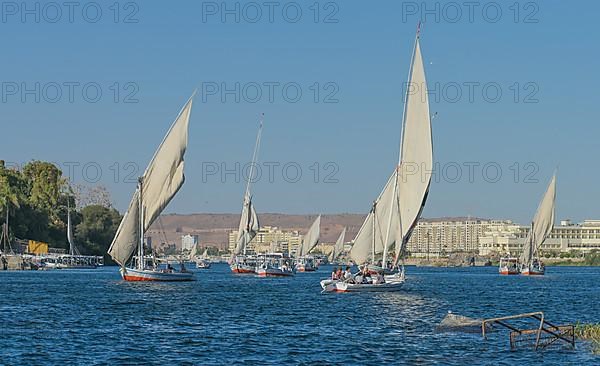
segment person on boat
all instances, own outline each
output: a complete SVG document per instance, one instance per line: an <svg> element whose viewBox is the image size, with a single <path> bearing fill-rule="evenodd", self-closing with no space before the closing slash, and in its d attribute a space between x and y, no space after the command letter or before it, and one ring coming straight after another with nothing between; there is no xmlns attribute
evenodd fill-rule
<svg viewBox="0 0 600 366"><path fill-rule="evenodd" d="M339 266L336 272L336 277L337 279L341 279L343 275L342 270L341 266L340 268Z"/></svg>
<svg viewBox="0 0 600 366"><path fill-rule="evenodd" d="M337 275L337 271L335 269L335 267L331 274L331 280L338 280Z"/></svg>
<svg viewBox="0 0 600 366"><path fill-rule="evenodd" d="M166 270L167 273L171 273L173 272L173 268L170 263L167 263Z"/></svg>
<svg viewBox="0 0 600 366"><path fill-rule="evenodd" d="M369 267L365 265L362 270L362 282L365 283L371 283L372 281L370 272L368 268Z"/></svg>
<svg viewBox="0 0 600 366"><path fill-rule="evenodd" d="M351 272L350 270L350 266L347 266L345 271L344 274L344 279L347 280L351 279L353 277Z"/></svg>

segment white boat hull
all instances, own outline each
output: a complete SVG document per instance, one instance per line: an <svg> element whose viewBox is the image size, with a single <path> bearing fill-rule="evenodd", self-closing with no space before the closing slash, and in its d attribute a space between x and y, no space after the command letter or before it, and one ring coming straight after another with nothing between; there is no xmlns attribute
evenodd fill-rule
<svg viewBox="0 0 600 366"><path fill-rule="evenodd" d="M355 284L346 282L339 282L335 284L335 292L391 292L400 291L404 284L404 280L399 280L392 282L386 282L378 284L366 283Z"/></svg>
<svg viewBox="0 0 600 366"><path fill-rule="evenodd" d="M148 281L171 282L175 282L190 281L194 280L194 274L191 272L165 272L158 270L151 270L149 269L143 270L128 268L121 268L120 272L123 279L127 281Z"/></svg>
<svg viewBox="0 0 600 366"><path fill-rule="evenodd" d="M294 272L289 270L285 270L278 268L261 268L257 270L257 273L259 277L289 277L294 276Z"/></svg>

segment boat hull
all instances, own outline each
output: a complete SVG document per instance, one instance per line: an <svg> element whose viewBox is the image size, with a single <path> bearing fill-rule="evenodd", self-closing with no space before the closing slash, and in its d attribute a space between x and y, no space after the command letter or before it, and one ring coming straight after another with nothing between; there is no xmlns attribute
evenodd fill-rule
<svg viewBox="0 0 600 366"><path fill-rule="evenodd" d="M288 270L284 270L277 268L270 268L264 269L262 268L257 271L258 276L261 277L290 277L294 276L294 272Z"/></svg>
<svg viewBox="0 0 600 366"><path fill-rule="evenodd" d="M128 268L122 269L120 271L122 277L125 281L142 282L148 282L152 281L157 282L177 282L190 281L194 280L194 276L192 272L165 272L150 270L141 270L135 269Z"/></svg>
<svg viewBox="0 0 600 366"><path fill-rule="evenodd" d="M339 282L335 284L335 292L391 292L400 291L404 285L404 281L396 281L392 282L387 282L379 284L353 284L345 282Z"/></svg>
<svg viewBox="0 0 600 366"><path fill-rule="evenodd" d="M230 267L232 272L238 274L255 274L256 272L255 267L247 265L239 264L232 264Z"/></svg>
<svg viewBox="0 0 600 366"><path fill-rule="evenodd" d="M316 267L301 265L297 265L296 268L296 272L313 272L317 271L317 269Z"/></svg>
<svg viewBox="0 0 600 366"><path fill-rule="evenodd" d="M545 274L545 269L543 268L523 268L521 271L521 275L532 276L540 276Z"/></svg>
<svg viewBox="0 0 600 366"><path fill-rule="evenodd" d="M515 275L519 274L519 271L505 267L501 267L499 270L499 274L502 275Z"/></svg>

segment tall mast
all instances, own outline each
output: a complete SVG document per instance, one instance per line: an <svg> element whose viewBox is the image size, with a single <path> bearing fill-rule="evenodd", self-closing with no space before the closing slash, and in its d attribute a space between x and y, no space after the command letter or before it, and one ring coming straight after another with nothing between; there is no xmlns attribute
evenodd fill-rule
<svg viewBox="0 0 600 366"><path fill-rule="evenodd" d="M138 269L143 271L144 267L143 249L144 243L144 214L143 209L144 209L142 201L143 185L143 177L140 177L138 182L139 196L138 202L139 206L140 222L140 240L138 248Z"/></svg>
<svg viewBox="0 0 600 366"><path fill-rule="evenodd" d="M402 123L400 134L400 148L398 162L395 173L395 181L393 193L393 197L397 197L397 193L399 169L401 169L403 144L404 144L403 136L406 123L406 114L408 102L408 98L410 87L417 44L420 34L420 28L421 24L419 21L417 28L416 35L411 58L407 83L406 93L404 97L404 101ZM384 244L382 264L384 267L387 259L387 252L388 250L387 245L388 244L392 221L392 214L394 199L390 200L390 211ZM403 245L404 238L397 238L395 245ZM400 232L402 235L402 219L399 214ZM400 209L398 201L398 210ZM397 242L400 239L400 243Z"/></svg>
<svg viewBox="0 0 600 366"><path fill-rule="evenodd" d="M376 246L375 242L376 236L376 226L375 222L376 218L376 209L377 201L374 201L373 204L372 211L373 215L372 226L372 263L374 266L375 262L375 256Z"/></svg>
<svg viewBox="0 0 600 366"><path fill-rule="evenodd" d="M245 193L246 197L250 192L250 188L253 175L254 169L258 155L260 145L262 130L264 117L264 113L261 114L259 129L256 140L255 145L255 146L252 158L252 163L250 167L250 173L247 180L247 184Z"/></svg>

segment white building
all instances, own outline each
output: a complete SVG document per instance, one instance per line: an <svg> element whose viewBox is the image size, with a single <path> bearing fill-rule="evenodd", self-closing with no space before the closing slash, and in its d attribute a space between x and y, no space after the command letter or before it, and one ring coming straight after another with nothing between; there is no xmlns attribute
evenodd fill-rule
<svg viewBox="0 0 600 366"><path fill-rule="evenodd" d="M444 256L453 252L469 252L481 255L489 255L494 253L518 255L521 251L529 231L529 226L520 225L508 220L485 220L477 219L455 220L423 220L418 223L407 245L407 249L411 256L418 257L435 256ZM579 224L573 224L568 220L563 220L560 225L556 226L541 247L542 251L568 252L572 250L587 252L594 250L600 250L600 220L587 220Z"/></svg>

